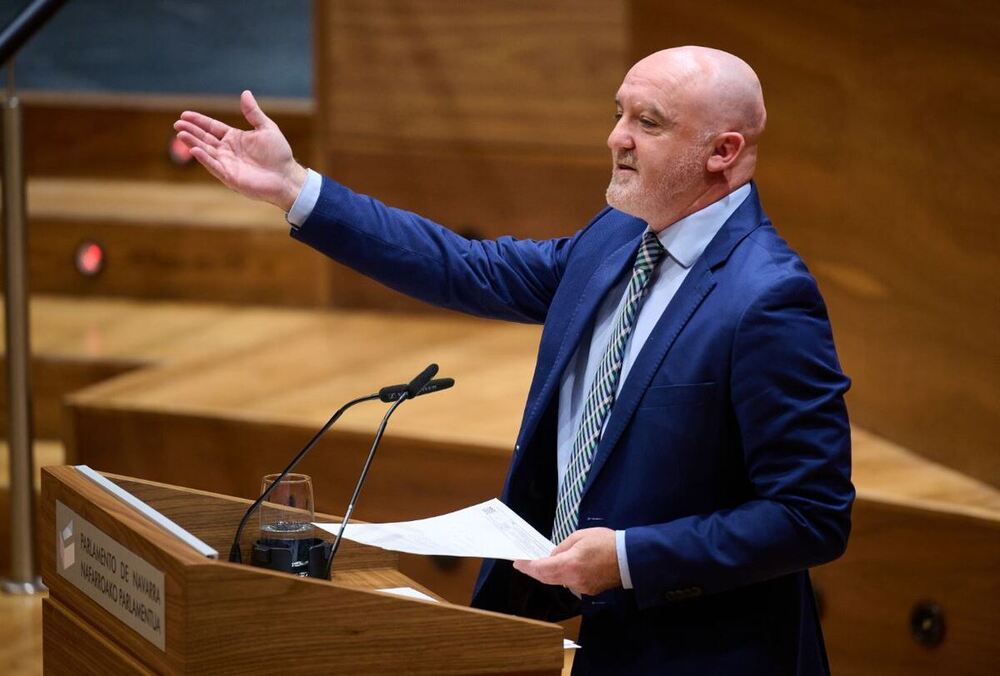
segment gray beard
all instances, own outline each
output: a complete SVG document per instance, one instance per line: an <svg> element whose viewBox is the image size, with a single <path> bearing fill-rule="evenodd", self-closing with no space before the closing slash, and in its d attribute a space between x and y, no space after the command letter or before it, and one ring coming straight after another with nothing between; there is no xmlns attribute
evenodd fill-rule
<svg viewBox="0 0 1000 676"><path fill-rule="evenodd" d="M641 190L639 186L627 185L625 181L618 181L613 176L606 190L606 201L608 205L626 214L648 221L648 217L655 211L654 202L661 200L663 195L652 195L645 191Z"/></svg>
<svg viewBox="0 0 1000 676"><path fill-rule="evenodd" d="M622 212L654 224L658 216L669 212L669 207L685 194L697 181L698 173L702 171L704 161L697 150L693 150L679 156L669 172L661 175L657 184L651 189L645 189L636 183L638 176L633 176L631 180L618 180L613 173L606 191L606 200L608 205Z"/></svg>

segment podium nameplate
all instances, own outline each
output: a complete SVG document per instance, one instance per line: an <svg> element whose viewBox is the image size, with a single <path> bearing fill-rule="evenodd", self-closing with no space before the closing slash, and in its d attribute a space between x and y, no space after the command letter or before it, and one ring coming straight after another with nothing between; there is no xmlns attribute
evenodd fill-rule
<svg viewBox="0 0 1000 676"><path fill-rule="evenodd" d="M165 602L164 573L154 567L57 500L56 505L56 569L60 575L114 616L160 649L165 651Z"/></svg>

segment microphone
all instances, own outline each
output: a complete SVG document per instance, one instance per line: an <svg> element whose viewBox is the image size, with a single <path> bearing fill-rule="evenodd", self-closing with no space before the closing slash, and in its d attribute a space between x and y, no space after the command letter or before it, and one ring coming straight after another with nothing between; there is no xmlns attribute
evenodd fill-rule
<svg viewBox="0 0 1000 676"><path fill-rule="evenodd" d="M348 409L357 404L379 398L379 394L375 393L360 397L350 401L337 410L333 415L302 449L298 453L266 490L251 504L242 517L234 536L229 555L229 561L235 563L242 563L240 544L241 535L251 515L260 506L287 475L311 449L323 435L342 415ZM397 385L392 387L406 387Z"/></svg>
<svg viewBox="0 0 1000 676"><path fill-rule="evenodd" d="M346 527L354 510L356 502L373 460L376 451L391 415L406 400L422 394L425 387L429 387L433 381L429 380L438 372L438 366L432 363L409 383L385 414L378 428L370 450L335 539L332 545L329 557L326 562L323 578L330 579L333 559L339 548ZM450 378L440 379L444 385L427 391L432 392L449 388L454 384L454 380Z"/></svg>
<svg viewBox="0 0 1000 676"><path fill-rule="evenodd" d="M409 384L401 384L382 388L377 395L382 402L391 403L397 400L405 394L407 394L407 398L413 398L408 395L408 390ZM454 379L450 378L432 379L418 391L415 396L419 396L451 388L454 384Z"/></svg>
<svg viewBox="0 0 1000 676"><path fill-rule="evenodd" d="M435 362L427 367L410 382L407 387L408 398L412 399L417 396L423 388L438 371L438 366Z"/></svg>
<svg viewBox="0 0 1000 676"><path fill-rule="evenodd" d="M450 388L454 385L454 380L449 378L429 380L438 370L437 364L432 364L409 383L384 387L378 392L351 400L339 409L295 456L274 481L246 510L235 532L229 555L229 562L242 563L242 554L240 548L240 541L242 533L251 516L304 457L347 410L357 404L378 399L387 403L396 402L390 412L405 399ZM327 566L327 577L329 577L329 566ZM412 388L416 393L409 395ZM357 492L352 500L356 499Z"/></svg>

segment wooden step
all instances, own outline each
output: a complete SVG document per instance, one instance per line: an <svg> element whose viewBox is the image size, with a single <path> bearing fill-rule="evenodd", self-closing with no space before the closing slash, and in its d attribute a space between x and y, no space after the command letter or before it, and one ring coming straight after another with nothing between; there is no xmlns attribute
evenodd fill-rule
<svg viewBox="0 0 1000 676"><path fill-rule="evenodd" d="M43 438L65 438L63 398L70 393L140 367L152 367L169 360L182 359L192 352L203 354L234 349L268 335L274 330L293 331L306 318L293 313L256 309L245 313L241 308L205 304L194 306L166 303L147 306L140 302L118 299L79 300L75 298L34 295L30 302L32 358L31 379L34 435ZM0 388L0 437L7 433L6 388ZM6 362L0 362L0 375L5 376ZM0 351L5 337L0 334ZM186 340L176 340L179 335L187 336Z"/></svg>
<svg viewBox="0 0 1000 676"><path fill-rule="evenodd" d="M168 156L168 146L175 133L172 126L183 110L197 110L242 128L248 127L239 111L238 96L207 96L41 91L27 91L18 94L22 105L24 161L27 176L35 178L92 178L200 183L214 183L214 179L196 163L177 165ZM311 162L314 109L313 101L265 97L258 100L261 106L283 131L301 160Z"/></svg>
<svg viewBox="0 0 1000 676"><path fill-rule="evenodd" d="M137 370L72 395L72 406L78 415L143 416L292 427L305 431L317 428L341 402L390 382L403 381L431 360L441 363L442 374L456 377L455 389L404 406L393 419L388 437L473 450L483 456L507 456L519 423L540 331L538 327L492 322L461 317L385 316L370 312L330 310L302 311L182 304L148 304L102 301L91 306L105 319L93 323L86 305L68 305L60 298L42 298L37 304L36 323L45 334L57 328L45 318L59 315L64 338L37 344L41 352L78 356L85 340L97 340L106 347L101 356L158 360L158 368ZM928 460L867 431L854 428L854 480L860 492L874 499L909 501L1000 511L1000 490ZM383 413L378 405L354 409L333 432L364 436L372 431Z"/></svg>
<svg viewBox="0 0 1000 676"><path fill-rule="evenodd" d="M69 394L92 384L98 383L147 364L146 362L123 359L73 358L44 355L34 356L31 361L30 377L32 400L32 435L37 438L62 438L64 434L64 422L63 399ZM0 438L8 435L7 388L3 386L0 390ZM6 360L0 363L0 382L6 383Z"/></svg>
<svg viewBox="0 0 1000 676"><path fill-rule="evenodd" d="M39 179L29 182L27 193L29 217L29 288L35 292L82 296L114 296L153 299L176 299L299 306L326 305L330 299L332 262L290 238L283 212L269 205L248 200L220 186L131 181ZM75 266L76 251L85 242L96 242L104 249L104 268L97 276L83 276Z"/></svg>
<svg viewBox="0 0 1000 676"><path fill-rule="evenodd" d="M989 518L1000 516L1000 489L961 472L927 459L864 429L854 426L852 430L853 450L853 479L859 494L870 500L929 509L939 509Z"/></svg>

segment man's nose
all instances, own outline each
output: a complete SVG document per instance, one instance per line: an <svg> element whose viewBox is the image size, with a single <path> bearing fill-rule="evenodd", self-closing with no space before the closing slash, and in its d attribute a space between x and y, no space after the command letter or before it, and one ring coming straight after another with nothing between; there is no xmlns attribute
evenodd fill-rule
<svg viewBox="0 0 1000 676"><path fill-rule="evenodd" d="M609 135L607 141L607 145L612 151L620 149L630 149L634 147L634 142L624 123L624 118L620 118L616 123Z"/></svg>

